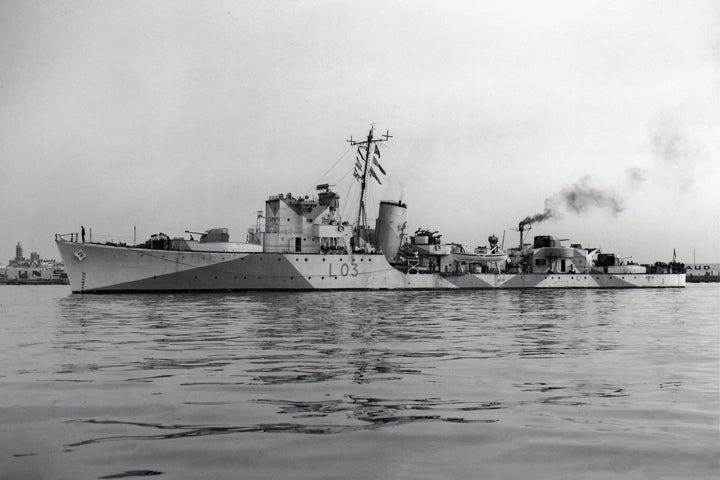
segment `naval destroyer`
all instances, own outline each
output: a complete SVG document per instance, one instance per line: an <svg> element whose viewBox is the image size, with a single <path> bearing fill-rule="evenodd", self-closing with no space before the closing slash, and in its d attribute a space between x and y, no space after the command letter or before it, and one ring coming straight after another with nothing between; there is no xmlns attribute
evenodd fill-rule
<svg viewBox="0 0 720 480"><path fill-rule="evenodd" d="M357 149L353 176L360 185L359 207L351 219L342 218L339 212L340 196L327 184L318 185L315 196L271 195L265 203L264 224L249 230L246 242L230 242L227 229L209 229L197 239L156 234L144 243L133 245L87 242L77 234L56 234L55 239L74 293L190 291L393 289L600 288L685 287L685 270L682 264L656 262L652 265L634 265L613 254L575 244L566 245L552 236L536 236L526 244L526 225L519 224L520 241L518 246L505 250L494 235L489 237L487 246L469 248L457 243L444 242L438 232L421 228L409 233L406 220L407 205L401 201L380 201L375 226L368 225L366 199L369 185L386 173L380 162L378 145L392 138L388 133L376 137L372 127L365 139L348 141Z"/></svg>

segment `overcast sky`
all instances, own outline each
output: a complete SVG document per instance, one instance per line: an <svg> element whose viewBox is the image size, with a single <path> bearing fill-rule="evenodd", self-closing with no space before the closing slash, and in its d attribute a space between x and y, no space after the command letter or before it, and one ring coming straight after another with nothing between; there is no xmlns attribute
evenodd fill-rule
<svg viewBox="0 0 720 480"><path fill-rule="evenodd" d="M719 261L720 253L720 4L716 1L481 2L373 1L0 1L0 265L14 256L16 242L46 258L58 258L52 235L92 227L94 239L132 241L134 225L140 242L156 231L178 236L185 230L228 226L234 239L242 240L268 195L280 193L307 194L320 181L336 183L339 194L348 195L354 158L346 139L366 136L370 123L394 136L380 152L388 175L370 197L375 200L400 198L408 204L409 227L441 230L445 240L484 246L490 234L506 235L506 246L517 243L517 223L527 216L544 212L548 198L556 216L533 226L532 234L550 234L645 262L670 259L674 247L682 261ZM598 205L586 204L571 192L594 193Z"/></svg>

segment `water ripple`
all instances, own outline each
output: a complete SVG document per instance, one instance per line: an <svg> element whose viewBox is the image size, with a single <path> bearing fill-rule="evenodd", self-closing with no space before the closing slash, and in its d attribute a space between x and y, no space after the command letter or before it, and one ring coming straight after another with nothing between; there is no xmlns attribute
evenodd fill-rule
<svg viewBox="0 0 720 480"><path fill-rule="evenodd" d="M521 457L528 471L563 464L554 477L585 477L589 463L617 466L616 476L688 472L699 477L716 472L720 425L720 370L717 290L620 290L408 292L257 292L230 294L72 295L38 287L29 291L19 310L4 309L0 345L5 353L0 372L1 438L9 461L22 466L48 465L46 474L59 466L81 465L107 478L155 475L234 478L241 467L258 467L248 478L302 478L295 464L323 464L318 477L331 479L338 471L363 471L365 478L441 477L459 465L487 465L487 476L507 470ZM385 466L385 470L360 470L369 464ZM456 478L472 478L474 472L461 470Z"/></svg>

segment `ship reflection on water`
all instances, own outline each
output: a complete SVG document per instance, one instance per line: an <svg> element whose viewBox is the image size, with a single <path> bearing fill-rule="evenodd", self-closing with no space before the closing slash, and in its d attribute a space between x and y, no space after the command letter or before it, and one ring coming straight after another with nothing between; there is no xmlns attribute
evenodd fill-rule
<svg viewBox="0 0 720 480"><path fill-rule="evenodd" d="M170 438L250 432L335 433L392 426L413 422L496 422L495 416L468 417L468 413L504 408L498 401L434 397L420 390L418 397L374 395L391 393L396 387L373 389L364 394L366 384L400 384L414 377L431 380L436 360L461 360L443 341L442 319L420 314L433 309L433 298L422 308L407 295L374 295L370 305L357 293L353 299L339 293L287 294L218 295L199 300L195 295L173 295L70 297L62 300L64 323L62 337L69 340L63 347L78 350L118 350L125 344L122 331L133 330L135 339L127 339L127 345L134 345L141 335L148 349L136 358L90 366L92 371L124 372L123 382L164 383L174 392L161 392L181 397L180 389L199 393L201 398L183 403L194 408L219 409L237 407L238 403L266 412L267 422L220 425L150 423L121 420L73 419L73 423L142 427L137 434L93 438L67 445L73 447L95 442ZM80 374L88 367L64 365L60 372ZM405 302L404 312L397 317L389 307ZM106 315L108 299L117 314ZM248 389L260 395L254 398L245 393ZM278 386L286 395L273 395ZM444 300L438 297L435 309Z"/></svg>
<svg viewBox="0 0 720 480"><path fill-rule="evenodd" d="M585 477L588 461L625 466L621 474L646 468L647 454L657 462L651 474L697 472L697 464L716 467L717 411L711 397L717 384L716 323L706 314L718 305L704 301L702 287L674 290L537 290L410 292L405 291L206 294L70 295L53 287L33 287L27 298L1 301L5 321L17 344L6 344L5 387L0 394L8 423L0 437L13 462L11 472L35 471L49 478L111 478L165 474L176 477L245 478L335 478L339 468L351 478L398 478L398 468L419 478L470 478L479 463L494 472L509 470L507 477L526 478L540 469L549 476ZM692 448L692 455L673 454L679 442ZM567 448L592 444L588 451Z"/></svg>
<svg viewBox="0 0 720 480"><path fill-rule="evenodd" d="M250 416L222 415L224 424L141 422L124 419L72 419L73 423L114 425L119 423L142 428L135 434L84 439L69 446L98 442L258 432L331 433L380 428L414 422L494 423L501 420L500 410L519 410L531 403L577 406L629 396L621 383L602 379L572 379L555 370L562 357L579 359L618 348L619 342L605 334L614 330L600 319L614 313L612 297L624 293L569 291L546 293L530 290L518 292L424 293L421 300L417 294L395 292L361 293L336 292L276 294L159 295L83 297L73 296L61 300L63 349L105 353L93 366L65 365L55 373L62 377L86 377L89 372L107 373L109 381L151 385L165 405L187 405L190 420L198 410L215 418L213 411L246 411ZM537 378L519 378L515 372L524 360L545 361L550 371Z"/></svg>

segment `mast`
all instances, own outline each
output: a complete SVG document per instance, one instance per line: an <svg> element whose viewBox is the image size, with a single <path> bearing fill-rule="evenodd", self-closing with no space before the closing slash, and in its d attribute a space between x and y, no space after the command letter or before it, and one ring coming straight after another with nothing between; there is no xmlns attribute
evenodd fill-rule
<svg viewBox="0 0 720 480"><path fill-rule="evenodd" d="M362 177L360 198L357 221L358 228L356 234L359 237L355 240L359 240L360 225L362 225L364 230L367 225L367 217L365 204L367 193L367 176L369 167L370 151L370 146L373 141L373 133L374 127L371 125L365 147L365 154L364 171ZM355 244L359 246L359 243Z"/></svg>
<svg viewBox="0 0 720 480"><path fill-rule="evenodd" d="M388 130L385 135L384 133L383 138L374 139L374 124L371 124L367 139L363 141L355 141L351 138L348 142L353 146L358 146L358 152L362 158L361 149L364 148L365 154L362 164L362 174L356 175L361 184L360 198L356 224L357 227L354 233L354 244L359 247L360 241L360 233L361 227L364 231L367 227L367 216L365 203L368 183L368 177L371 167L370 163L373 159L371 150L371 146L381 142L388 141L391 137ZM377 177L373 170L373 176Z"/></svg>

